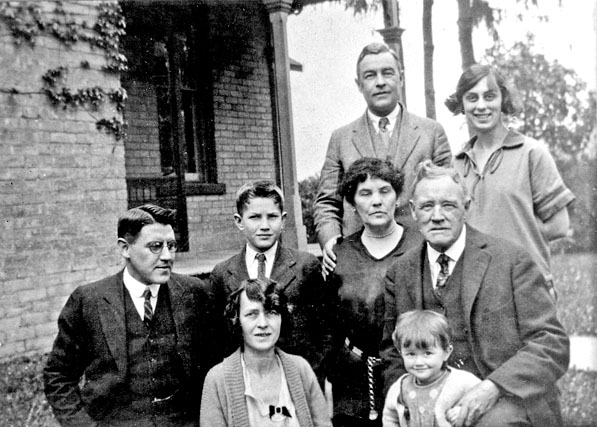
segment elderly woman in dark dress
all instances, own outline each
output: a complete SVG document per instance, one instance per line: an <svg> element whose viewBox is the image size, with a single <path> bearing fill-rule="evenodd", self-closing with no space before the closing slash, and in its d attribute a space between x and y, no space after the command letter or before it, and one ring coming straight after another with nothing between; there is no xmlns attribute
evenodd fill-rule
<svg viewBox="0 0 597 427"><path fill-rule="evenodd" d="M381 413L383 405L381 370L378 349L382 336L384 309L383 305L384 277L389 266L408 249L419 243L421 238L417 230L411 230L395 221L394 214L398 197L402 189L403 175L388 161L372 158L361 158L353 163L346 174L340 188L341 194L353 207L362 220L364 227L359 231L340 240L334 248L337 258L336 268L328 278L328 287L333 305L332 335L334 339L334 347L326 361L328 380L332 386L334 413L333 423L335 427L346 426L381 426Z"/></svg>

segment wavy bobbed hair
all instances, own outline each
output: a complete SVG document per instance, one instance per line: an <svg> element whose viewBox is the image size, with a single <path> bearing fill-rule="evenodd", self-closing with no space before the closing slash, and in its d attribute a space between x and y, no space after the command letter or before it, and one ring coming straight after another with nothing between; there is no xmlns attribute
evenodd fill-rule
<svg viewBox="0 0 597 427"><path fill-rule="evenodd" d="M488 65L478 64L473 64L462 73L457 84L455 92L446 99L444 103L450 112L456 115L464 113L463 102L463 96L485 77L489 77L490 80L493 80L500 90L502 97L502 106L501 111L506 114L513 115L521 111L521 106L514 91L508 84L504 76L496 69Z"/></svg>
<svg viewBox="0 0 597 427"><path fill-rule="evenodd" d="M286 297L282 289L277 282L266 278L257 278L242 281L238 289L230 294L225 310L225 317L234 340L241 345L241 349L244 345L242 331L240 323L240 304L242 292L245 292L249 300L263 303L265 311L277 311L281 316L283 326L288 317L287 302Z"/></svg>

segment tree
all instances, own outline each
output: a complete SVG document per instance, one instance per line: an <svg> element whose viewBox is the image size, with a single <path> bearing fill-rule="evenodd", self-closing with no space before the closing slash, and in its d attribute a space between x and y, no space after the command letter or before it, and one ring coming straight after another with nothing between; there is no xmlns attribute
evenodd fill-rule
<svg viewBox="0 0 597 427"><path fill-rule="evenodd" d="M547 142L556 158L576 157L585 151L595 122L594 99L590 97L586 85L573 70L565 67L556 60L551 62L543 55L534 53L534 37L529 34L526 41L517 42L508 50L499 42L486 52L486 61L494 65L514 82L524 109L519 118L521 123L519 130L526 135Z"/></svg>
<svg viewBox="0 0 597 427"><path fill-rule="evenodd" d="M595 117L597 113L597 97L595 92L589 92L586 85L573 70L565 67L557 61L549 61L544 55L533 52L533 37L529 35L526 41L516 43L508 50L500 43L488 50L483 61L493 65L511 79L518 91L523 110L519 117L518 129L524 134L546 143L555 159L564 180L577 198L569 210L573 232L572 239L559 241L555 250L594 250L597 246L596 228L597 220L597 165Z"/></svg>
<svg viewBox="0 0 597 427"><path fill-rule="evenodd" d="M457 0L458 8L458 37L460 45L462 70L464 70L476 62L474 52L472 33L475 27L484 22L490 34L496 43L499 41L499 37L497 24L499 23L502 17L501 9L497 8L492 8L487 0ZM537 0L516 0L516 3L522 3L527 10L531 6L537 6ZM522 16L518 16L518 20L522 20ZM548 17L542 17L545 21ZM561 0L559 3L561 7Z"/></svg>
<svg viewBox="0 0 597 427"><path fill-rule="evenodd" d="M432 16L433 0L424 0L423 9L423 33L424 55L424 87L426 111L426 116L432 119L436 119L435 98L435 93L433 75L433 54L434 50L432 26Z"/></svg>
<svg viewBox="0 0 597 427"><path fill-rule="evenodd" d="M307 178L299 182L299 195L301 200L303 223L306 229L307 235L307 243L317 243L314 220L314 205L319 183L319 174L315 175Z"/></svg>

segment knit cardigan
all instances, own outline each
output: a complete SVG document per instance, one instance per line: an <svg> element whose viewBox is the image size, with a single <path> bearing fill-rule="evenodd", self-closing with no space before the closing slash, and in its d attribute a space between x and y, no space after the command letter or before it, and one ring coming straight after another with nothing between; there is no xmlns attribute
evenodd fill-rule
<svg viewBox="0 0 597 427"><path fill-rule="evenodd" d="M210 370L206 377L203 388L201 405L200 422L200 427L250 427L246 401L240 349L239 349ZM296 412L300 427L332 427L331 421L327 412L325 399L312 369L306 360L299 356L288 354L277 348L276 353L280 358L290 393Z"/></svg>

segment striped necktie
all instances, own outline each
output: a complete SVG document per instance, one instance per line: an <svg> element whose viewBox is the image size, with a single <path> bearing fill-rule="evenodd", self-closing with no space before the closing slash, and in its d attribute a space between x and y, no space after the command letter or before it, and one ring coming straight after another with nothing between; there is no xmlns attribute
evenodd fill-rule
<svg viewBox="0 0 597 427"><path fill-rule="evenodd" d="M146 287L145 291L143 292L144 302L144 320L143 318L144 323L148 326L150 325L153 318L153 311L151 303L151 295L152 297L151 291L149 287Z"/></svg>

